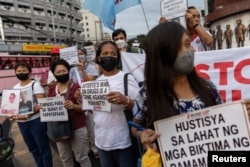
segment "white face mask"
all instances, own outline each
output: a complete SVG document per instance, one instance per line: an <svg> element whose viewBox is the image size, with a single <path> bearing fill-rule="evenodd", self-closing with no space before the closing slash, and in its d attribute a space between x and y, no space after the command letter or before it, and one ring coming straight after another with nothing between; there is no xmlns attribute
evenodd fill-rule
<svg viewBox="0 0 250 167"><path fill-rule="evenodd" d="M126 44L125 40L117 40L116 43L119 49L123 48L123 46L124 48Z"/></svg>
<svg viewBox="0 0 250 167"><path fill-rule="evenodd" d="M86 55L79 55L79 61L84 62L86 61Z"/></svg>

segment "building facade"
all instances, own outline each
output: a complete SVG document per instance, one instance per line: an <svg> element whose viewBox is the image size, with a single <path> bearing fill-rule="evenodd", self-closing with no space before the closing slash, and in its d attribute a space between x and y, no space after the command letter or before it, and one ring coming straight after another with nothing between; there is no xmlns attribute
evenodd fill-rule
<svg viewBox="0 0 250 167"><path fill-rule="evenodd" d="M84 38L81 34L83 30L82 23L82 15L80 10L81 8L81 4L80 0L0 0L0 28L1 34L0 42L2 46L0 47L0 51L6 49L7 44L9 52L20 52L23 43L34 44L43 44L64 45L69 46L78 44L82 44L84 42Z"/></svg>
<svg viewBox="0 0 250 167"><path fill-rule="evenodd" d="M103 39L102 27L102 23L100 19L89 11L90 10L82 10L82 18L83 16L82 22L83 26L83 30L82 34L85 40L86 41L90 41L94 43L98 41L102 41Z"/></svg>
<svg viewBox="0 0 250 167"><path fill-rule="evenodd" d="M237 35L236 32L238 31L236 30L237 24L237 20L241 20L241 23L245 26L244 41L244 46L250 46L250 0L226 0L228 1L222 0L206 0L205 5L206 3L206 13L207 15L205 19L205 25L207 25L211 30L215 31L216 34L217 30L217 26L220 26L222 30L223 34L222 39L223 40L222 45L222 49L226 49L227 47L225 38L226 38L225 34L224 33L226 30L226 26L229 25L231 30L233 31L232 42L232 48L237 47L238 47L238 44L236 39Z"/></svg>

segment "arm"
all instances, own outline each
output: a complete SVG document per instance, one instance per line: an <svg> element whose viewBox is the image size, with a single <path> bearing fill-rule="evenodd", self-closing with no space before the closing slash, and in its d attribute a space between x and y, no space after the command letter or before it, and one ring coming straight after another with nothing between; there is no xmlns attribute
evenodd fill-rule
<svg viewBox="0 0 250 167"><path fill-rule="evenodd" d="M134 137L139 138L141 143L142 144L144 149L147 150L145 149L151 148L156 151L158 150L158 149L155 143L156 139L159 138L160 134L155 132L154 130L150 129L146 129L141 131L134 127L133 128L132 126L131 131ZM134 118L133 121L134 123L135 121L135 123L140 125L141 123L142 122Z"/></svg>
<svg viewBox="0 0 250 167"><path fill-rule="evenodd" d="M211 46L213 42L213 40L212 36L208 33L206 31L201 25L198 25L194 28L197 33L206 46Z"/></svg>
<svg viewBox="0 0 250 167"><path fill-rule="evenodd" d="M90 75L88 75L87 71L85 69L85 63L84 63L81 62L77 64L79 68L82 72L83 77L82 75L83 79L84 77L84 81L91 81L96 79L96 76Z"/></svg>

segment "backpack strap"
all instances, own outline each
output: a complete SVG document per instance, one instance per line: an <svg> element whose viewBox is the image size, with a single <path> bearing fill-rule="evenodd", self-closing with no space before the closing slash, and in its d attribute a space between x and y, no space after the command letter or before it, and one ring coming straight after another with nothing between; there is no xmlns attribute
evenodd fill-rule
<svg viewBox="0 0 250 167"><path fill-rule="evenodd" d="M126 73L124 76L124 95L127 96L128 96L128 75L131 73Z"/></svg>
<svg viewBox="0 0 250 167"><path fill-rule="evenodd" d="M36 103L38 103L37 99L34 94L34 84L37 82L34 80L31 86L32 89L33 99Z"/></svg>

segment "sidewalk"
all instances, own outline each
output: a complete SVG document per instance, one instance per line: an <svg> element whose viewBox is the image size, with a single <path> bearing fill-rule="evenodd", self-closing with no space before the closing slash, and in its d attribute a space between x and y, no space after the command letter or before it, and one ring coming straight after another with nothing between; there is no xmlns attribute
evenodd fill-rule
<svg viewBox="0 0 250 167"><path fill-rule="evenodd" d="M17 123L14 121L12 124L11 130L10 133L10 137L14 139L15 143L15 147L13 153L13 162L15 165L15 167L34 167L36 166L34 160L32 156L29 152L27 147L23 140L22 136L19 130ZM62 166L58 153L53 149L55 148L51 147L52 151L53 161L53 167L62 167Z"/></svg>

